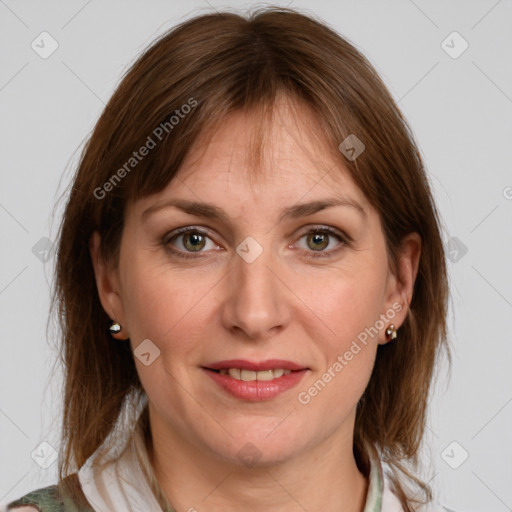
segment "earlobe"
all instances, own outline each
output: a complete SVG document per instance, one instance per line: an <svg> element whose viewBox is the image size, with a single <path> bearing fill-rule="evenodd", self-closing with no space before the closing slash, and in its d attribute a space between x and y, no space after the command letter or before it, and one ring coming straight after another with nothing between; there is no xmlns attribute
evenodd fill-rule
<svg viewBox="0 0 512 512"><path fill-rule="evenodd" d="M89 247L92 264L94 269L95 277L98 293L103 309L112 321L121 325L125 325L124 310L119 290L120 290L118 275L114 268L107 262L104 259L101 254L101 236L96 230L91 236L89 240ZM110 332L112 336L117 339L123 340L129 337L125 331L127 329L123 328L114 332Z"/></svg>
<svg viewBox="0 0 512 512"><path fill-rule="evenodd" d="M111 325L109 327L109 332L113 339L124 340L129 339L124 334L122 326L116 321L112 321Z"/></svg>

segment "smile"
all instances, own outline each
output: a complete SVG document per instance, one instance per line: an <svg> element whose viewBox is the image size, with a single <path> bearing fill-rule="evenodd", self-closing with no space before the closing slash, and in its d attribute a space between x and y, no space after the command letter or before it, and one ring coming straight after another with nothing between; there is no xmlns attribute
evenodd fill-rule
<svg viewBox="0 0 512 512"><path fill-rule="evenodd" d="M271 381L275 379L291 373L291 370L279 368L277 369L271 369L259 371L255 371L237 368L230 368L228 369L224 368L219 370L220 375L229 375L230 378L247 382L250 381Z"/></svg>
<svg viewBox="0 0 512 512"><path fill-rule="evenodd" d="M275 359L259 362L253 362L242 360L219 361L202 367L203 371L216 383L221 392L241 400L254 402L270 400L284 393L297 385L310 369L298 364L288 361Z"/></svg>

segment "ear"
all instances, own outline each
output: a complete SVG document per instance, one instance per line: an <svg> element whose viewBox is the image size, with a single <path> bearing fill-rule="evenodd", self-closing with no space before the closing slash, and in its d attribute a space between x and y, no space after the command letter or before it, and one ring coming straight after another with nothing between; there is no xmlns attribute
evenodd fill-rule
<svg viewBox="0 0 512 512"><path fill-rule="evenodd" d="M121 332L112 335L115 339L125 340L129 338L125 321L124 309L120 293L120 286L118 272L112 265L105 261L101 254L101 236L96 230L91 236L89 240L89 246L90 254L94 270L96 283L100 300L103 308L108 316L114 321L118 322L121 326Z"/></svg>
<svg viewBox="0 0 512 512"><path fill-rule="evenodd" d="M386 328L392 323L396 330L402 325L406 318L413 295L414 285L418 270L421 251L421 238L418 233L414 232L407 235L402 241L399 252L397 256L397 264L396 275L389 270L386 291L385 311L384 316L388 317ZM383 344L388 342L384 334L378 343Z"/></svg>

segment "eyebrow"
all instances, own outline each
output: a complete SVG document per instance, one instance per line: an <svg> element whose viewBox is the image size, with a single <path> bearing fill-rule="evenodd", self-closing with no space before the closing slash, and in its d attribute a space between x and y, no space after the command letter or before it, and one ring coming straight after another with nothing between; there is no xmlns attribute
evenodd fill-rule
<svg viewBox="0 0 512 512"><path fill-rule="evenodd" d="M156 203L145 210L142 214L143 221L156 212L168 207L174 207L194 216L217 220L229 225L231 224L230 218L223 209L210 203L192 201L183 199L171 199ZM339 197L326 198L305 203L301 203L286 207L281 209L278 219L280 222L286 218L299 218L305 216L311 215L327 208L339 206L349 207L358 212L366 221L367 217L367 213L361 204L349 197L345 196L337 196Z"/></svg>

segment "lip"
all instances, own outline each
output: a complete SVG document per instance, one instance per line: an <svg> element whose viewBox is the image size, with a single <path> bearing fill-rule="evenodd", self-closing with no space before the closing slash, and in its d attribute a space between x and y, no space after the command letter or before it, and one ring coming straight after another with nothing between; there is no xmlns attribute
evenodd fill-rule
<svg viewBox="0 0 512 512"><path fill-rule="evenodd" d="M272 399L294 387L298 384L309 370L305 368L293 371L287 375L268 381L245 381L234 379L228 375L222 375L208 368L202 367L202 371L204 372L226 392L238 399L245 400L251 402L260 402ZM243 368L240 366L228 366L228 368ZM220 368L226 368L223 364L227 361L222 361ZM268 369L268 361L263 362L267 367L263 369ZM252 368L244 368L250 370L254 367L254 363L250 363ZM283 366L278 365L271 368L283 368ZM233 361L228 361L231 365ZM289 362L287 364L294 364Z"/></svg>
<svg viewBox="0 0 512 512"><path fill-rule="evenodd" d="M290 361L278 359L273 359L257 362L252 362L247 360L237 359L226 360L204 365L204 368L216 370L233 368L237 368L255 371L261 371L282 368L282 369L295 371L308 369L306 367Z"/></svg>

